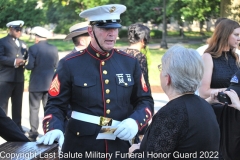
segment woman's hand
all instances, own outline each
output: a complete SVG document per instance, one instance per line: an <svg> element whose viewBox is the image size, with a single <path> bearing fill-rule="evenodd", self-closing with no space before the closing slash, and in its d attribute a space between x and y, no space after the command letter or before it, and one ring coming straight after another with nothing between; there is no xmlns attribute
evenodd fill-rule
<svg viewBox="0 0 240 160"><path fill-rule="evenodd" d="M140 148L140 143L136 144L133 144L129 149L129 153L131 153L135 150Z"/></svg>
<svg viewBox="0 0 240 160"><path fill-rule="evenodd" d="M219 92L221 92L225 91L225 87L224 89L212 90L210 94L210 95L211 96L206 99L205 100L209 103L211 104L216 103L222 103L218 101L217 96Z"/></svg>
<svg viewBox="0 0 240 160"><path fill-rule="evenodd" d="M234 90L230 89L230 91L226 91L223 93L226 93L229 97L231 100L232 104L228 104L228 106L232 107L240 111L240 101L238 95Z"/></svg>

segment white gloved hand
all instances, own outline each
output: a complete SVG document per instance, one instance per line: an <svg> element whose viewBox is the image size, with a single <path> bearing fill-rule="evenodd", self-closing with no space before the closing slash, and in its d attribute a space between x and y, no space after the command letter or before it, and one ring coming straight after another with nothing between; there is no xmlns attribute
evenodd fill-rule
<svg viewBox="0 0 240 160"><path fill-rule="evenodd" d="M64 140L64 136L62 131L58 129L53 129L55 130L52 130L48 132L43 136L36 141L37 144L41 144L43 143L45 145L52 145L54 141L54 140L58 141L59 146L62 147Z"/></svg>
<svg viewBox="0 0 240 160"><path fill-rule="evenodd" d="M137 123L134 119L130 118L128 118L124 120L117 126L117 130L114 133L114 135L123 140L130 140L136 135L138 131L138 127Z"/></svg>

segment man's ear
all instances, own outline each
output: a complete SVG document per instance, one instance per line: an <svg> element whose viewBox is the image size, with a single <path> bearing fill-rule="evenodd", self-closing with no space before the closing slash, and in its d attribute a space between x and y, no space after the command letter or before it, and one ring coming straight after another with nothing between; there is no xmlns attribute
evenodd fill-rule
<svg viewBox="0 0 240 160"><path fill-rule="evenodd" d="M88 28L88 33L91 38L94 38L93 31L94 27L93 29L93 26L89 27Z"/></svg>

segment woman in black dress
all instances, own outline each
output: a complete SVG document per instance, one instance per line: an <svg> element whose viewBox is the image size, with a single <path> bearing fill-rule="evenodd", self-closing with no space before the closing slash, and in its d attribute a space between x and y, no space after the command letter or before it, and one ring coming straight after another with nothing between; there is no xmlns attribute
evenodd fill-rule
<svg viewBox="0 0 240 160"><path fill-rule="evenodd" d="M240 64L239 61L239 56L234 52L240 40L240 25L235 21L228 19L223 19L217 26L212 36L209 40L209 46L205 52L202 56L204 64L204 74L199 91L201 98L208 98L212 94L225 90L229 87L231 78L239 69ZM220 127L221 135L221 142L220 151L224 159L233 160L240 159L240 111L226 105L218 104L212 104L213 108L217 117L218 122Z"/></svg>
<svg viewBox="0 0 240 160"><path fill-rule="evenodd" d="M194 94L203 76L203 63L199 54L194 49L187 49L181 46L177 45L170 48L162 57L162 67L160 67L161 75L160 73L161 85L163 89L170 101L158 111L154 116L150 125L145 133L141 144L134 144L129 150L130 154L130 158L135 159L197 159L201 158L208 159L218 159L218 153L220 138L220 132L214 112L209 103L200 97Z"/></svg>

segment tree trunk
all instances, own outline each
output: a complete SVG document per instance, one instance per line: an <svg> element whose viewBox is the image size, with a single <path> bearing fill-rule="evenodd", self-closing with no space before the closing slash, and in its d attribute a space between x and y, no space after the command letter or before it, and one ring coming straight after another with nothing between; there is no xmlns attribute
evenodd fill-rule
<svg viewBox="0 0 240 160"><path fill-rule="evenodd" d="M200 21L200 33L203 37L205 35L203 31L203 29L204 21Z"/></svg>
<svg viewBox="0 0 240 160"><path fill-rule="evenodd" d="M168 47L167 46L166 37L167 33L167 29L165 28L167 28L166 15L166 0L163 0L163 25L162 38L161 42L160 47L161 48L167 49Z"/></svg>

